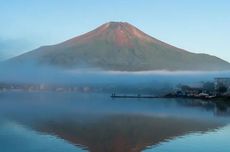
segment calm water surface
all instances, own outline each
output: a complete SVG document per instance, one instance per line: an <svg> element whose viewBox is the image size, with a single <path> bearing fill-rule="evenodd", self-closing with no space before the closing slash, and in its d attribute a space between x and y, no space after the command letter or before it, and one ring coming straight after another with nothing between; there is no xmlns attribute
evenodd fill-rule
<svg viewBox="0 0 230 152"><path fill-rule="evenodd" d="M5 92L0 94L0 152L79 152L83 151L102 152L138 152L142 151L147 152L177 152L192 151L201 152L205 151L214 152L230 152L230 110L221 105L216 105L211 103L206 104L199 100L177 99L111 99L109 94L77 93L41 93Z"/></svg>

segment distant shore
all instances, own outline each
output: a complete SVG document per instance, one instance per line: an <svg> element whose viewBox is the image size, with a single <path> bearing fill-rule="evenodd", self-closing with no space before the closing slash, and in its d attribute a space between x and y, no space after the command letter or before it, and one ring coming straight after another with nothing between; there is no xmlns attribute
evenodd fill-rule
<svg viewBox="0 0 230 152"><path fill-rule="evenodd" d="M148 95L138 94L134 95L128 94L130 95L126 94L117 94L113 93L111 96L111 98L177 98L192 99L196 99L212 101L229 101L230 103L230 96L215 96L211 97L197 96L179 96L171 94L164 95L162 96Z"/></svg>

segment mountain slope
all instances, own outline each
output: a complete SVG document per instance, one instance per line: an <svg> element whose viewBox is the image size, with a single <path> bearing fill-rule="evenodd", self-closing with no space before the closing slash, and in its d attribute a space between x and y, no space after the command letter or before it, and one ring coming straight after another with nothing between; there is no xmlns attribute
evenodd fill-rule
<svg viewBox="0 0 230 152"><path fill-rule="evenodd" d="M10 60L19 62L30 61L37 62L40 64L45 64L58 66L66 68L72 68L76 67L87 68L87 67L94 68L98 68L108 70L131 71L156 70L225 70L230 69L230 65L229 63L214 56L203 54L196 54L175 47L158 40L144 33L128 23L118 22L109 22L88 33L56 45L42 47L14 58Z"/></svg>

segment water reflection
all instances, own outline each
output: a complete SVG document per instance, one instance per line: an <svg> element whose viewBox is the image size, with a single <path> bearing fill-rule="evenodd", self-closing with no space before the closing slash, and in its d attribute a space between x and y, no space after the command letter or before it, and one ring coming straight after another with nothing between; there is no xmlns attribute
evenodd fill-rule
<svg viewBox="0 0 230 152"><path fill-rule="evenodd" d="M90 121L68 120L68 118L62 121L58 120L54 120L40 123L36 124L34 128L39 131L57 135L62 138L75 144L80 144L86 146L90 151L95 152L138 152L146 148L146 146L158 144L160 142L179 136L192 132L203 132L211 130L219 127L223 125L218 123L210 122L198 121L190 119L182 119L166 117L137 116L129 115L131 116L123 115L118 115L114 116L107 116L103 118L97 119L92 119L95 121Z"/></svg>
<svg viewBox="0 0 230 152"><path fill-rule="evenodd" d="M226 117L230 116L230 102L228 101L223 101L219 100L215 101L205 101L201 100L187 99L177 99L178 104L182 105L186 107L197 108L202 108L207 111L213 112L214 115L221 117Z"/></svg>
<svg viewBox="0 0 230 152"><path fill-rule="evenodd" d="M66 152L64 151L71 152L83 152L85 151L81 148L75 146L70 143L69 142L51 135L43 134L37 132L23 125L13 121L9 121L9 120L5 121L1 120L0 125L0 151L3 152Z"/></svg>
<svg viewBox="0 0 230 152"><path fill-rule="evenodd" d="M202 152L206 151L211 152L229 152L230 150L229 142L230 138L230 125L228 125L222 128L218 129L217 129L211 132L207 132L203 134L197 133L193 133L175 138L166 142L162 142L161 144L155 145L148 147L149 148L143 151L146 152L185 152L183 151L190 152Z"/></svg>
<svg viewBox="0 0 230 152"><path fill-rule="evenodd" d="M26 133L33 135L31 139L36 139L34 134L41 135L50 135L48 136L43 136L44 140L49 139L51 145L59 140L58 145L67 151L79 151L78 147L94 152L138 152L143 150L150 146L157 145L169 141L174 141L178 137L190 135L192 133L198 133L203 134L217 129L226 125L230 122L228 117L223 117L223 115L227 116L228 110L221 108L220 104L206 103L198 100L172 99L145 99L141 100L135 99L126 99L112 100L108 94L80 94L66 93L62 94L48 93L3 93L0 98L0 118L12 122L23 125L28 130L33 130ZM24 148L28 147L25 151L29 151L29 147L38 147L45 142L30 142ZM68 150L66 144L74 144L76 149ZM22 140L16 140L17 145L21 145ZM32 151L40 151L38 148ZM4 140L4 135L0 140ZM4 146L0 144L0 149ZM55 149L47 151L56 151ZM0 132L3 130L1 126ZM20 146L16 148L21 149ZM58 139L64 139L63 141ZM14 138L9 139L14 140Z"/></svg>

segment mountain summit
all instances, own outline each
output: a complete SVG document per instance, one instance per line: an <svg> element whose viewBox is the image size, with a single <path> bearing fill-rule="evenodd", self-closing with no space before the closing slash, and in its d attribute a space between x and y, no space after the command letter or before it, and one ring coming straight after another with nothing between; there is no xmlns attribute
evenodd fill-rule
<svg viewBox="0 0 230 152"><path fill-rule="evenodd" d="M98 68L106 70L131 71L160 70L202 70L206 71L219 70L230 70L230 64L227 62L216 57L205 54L195 54L173 46L156 39L150 36L128 23L124 22L111 22L104 24L92 31L85 34L55 45L41 47L37 49L21 55L10 60L23 62L26 61L34 61L40 64L45 64L63 67L66 68L74 68L78 67L83 68Z"/></svg>
<svg viewBox="0 0 230 152"><path fill-rule="evenodd" d="M148 41L150 42L155 40L135 27L128 23L124 22L110 22L105 24L104 24L96 29L88 33L81 36L77 37L65 42L66 43L70 44L72 43L85 42L89 42L93 40L100 39L105 41L109 41L118 46L123 47L134 47L132 44L134 39L138 39L141 41Z"/></svg>

